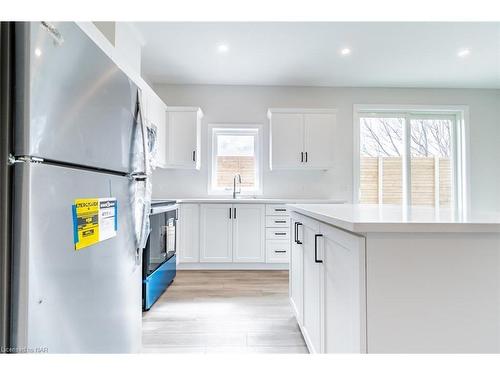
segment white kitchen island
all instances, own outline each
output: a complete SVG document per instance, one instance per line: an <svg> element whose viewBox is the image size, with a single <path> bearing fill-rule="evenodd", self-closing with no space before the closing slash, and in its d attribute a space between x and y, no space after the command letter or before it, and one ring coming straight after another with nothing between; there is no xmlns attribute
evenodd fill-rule
<svg viewBox="0 0 500 375"><path fill-rule="evenodd" d="M310 352L322 353L343 352L374 353L500 353L500 213L459 214L450 210L416 207L337 204L291 204L291 218L292 246L290 261L290 300Z"/></svg>

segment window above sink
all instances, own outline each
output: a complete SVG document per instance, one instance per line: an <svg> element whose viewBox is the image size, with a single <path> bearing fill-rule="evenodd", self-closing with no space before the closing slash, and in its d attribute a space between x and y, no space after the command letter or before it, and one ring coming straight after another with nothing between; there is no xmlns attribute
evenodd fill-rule
<svg viewBox="0 0 500 375"><path fill-rule="evenodd" d="M241 192L241 197L250 197L262 194L261 139L261 126L252 124L213 124L209 126L209 133L212 138L210 154L210 169L208 177L208 193L215 195L232 195L234 187L234 177L239 174L241 177L241 185L238 179L236 190Z"/></svg>

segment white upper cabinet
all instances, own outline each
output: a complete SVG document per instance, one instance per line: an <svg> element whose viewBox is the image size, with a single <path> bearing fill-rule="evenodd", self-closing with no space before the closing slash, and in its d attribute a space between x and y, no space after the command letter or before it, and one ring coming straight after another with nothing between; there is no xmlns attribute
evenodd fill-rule
<svg viewBox="0 0 500 375"><path fill-rule="evenodd" d="M303 116L300 114L279 113L281 114L273 114L270 124L270 165L271 169L285 168L290 169L301 168L303 164L303 135L304 131L303 120Z"/></svg>
<svg viewBox="0 0 500 375"><path fill-rule="evenodd" d="M333 149L334 131L336 124L336 109L305 109L277 108L268 110L268 117L270 121L270 169L330 169L333 165Z"/></svg>
<svg viewBox="0 0 500 375"><path fill-rule="evenodd" d="M189 169L200 169L201 160L200 155L201 119L203 115L201 109L197 107L167 107L167 119L166 134L167 138L166 157L166 168Z"/></svg>
<svg viewBox="0 0 500 375"><path fill-rule="evenodd" d="M143 85L141 88L141 98L143 115L147 126L153 125L157 133L154 158L156 167L164 168L166 164L166 105L149 86Z"/></svg>
<svg viewBox="0 0 500 375"><path fill-rule="evenodd" d="M307 168L326 169L333 167L333 149L334 129L337 115L329 113L312 113L304 115L304 135L305 165Z"/></svg>

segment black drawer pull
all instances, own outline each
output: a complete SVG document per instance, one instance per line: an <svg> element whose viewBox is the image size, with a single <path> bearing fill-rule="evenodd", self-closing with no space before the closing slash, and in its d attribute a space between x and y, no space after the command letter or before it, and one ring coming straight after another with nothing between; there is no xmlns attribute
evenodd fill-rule
<svg viewBox="0 0 500 375"><path fill-rule="evenodd" d="M278 235L287 235L287 233L285 232L276 232L273 234Z"/></svg>
<svg viewBox="0 0 500 375"><path fill-rule="evenodd" d="M275 250L275 253L286 253L286 250Z"/></svg>
<svg viewBox="0 0 500 375"><path fill-rule="evenodd" d="M295 239L296 244L301 244L303 243L299 240L298 235L298 226L303 224L299 222L295 222L295 236L294 241Z"/></svg>
<svg viewBox="0 0 500 375"><path fill-rule="evenodd" d="M275 211L278 212L282 212L286 211L286 208L275 208Z"/></svg>
<svg viewBox="0 0 500 375"><path fill-rule="evenodd" d="M287 222L284 220L275 220L275 223L283 223L283 224Z"/></svg>
<svg viewBox="0 0 500 375"><path fill-rule="evenodd" d="M317 241L318 237L323 237L323 235L321 234L315 234L315 262L318 263L323 263L323 261L318 259L317 256Z"/></svg>
<svg viewBox="0 0 500 375"><path fill-rule="evenodd" d="M193 151L193 162L197 161L196 160L196 151Z"/></svg>

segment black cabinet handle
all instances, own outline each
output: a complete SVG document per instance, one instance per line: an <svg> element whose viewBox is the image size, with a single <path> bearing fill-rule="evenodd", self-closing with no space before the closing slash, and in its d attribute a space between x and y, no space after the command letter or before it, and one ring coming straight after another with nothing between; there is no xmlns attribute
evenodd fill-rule
<svg viewBox="0 0 500 375"><path fill-rule="evenodd" d="M323 263L323 261L322 260L318 260L317 255L317 241L318 237L323 237L323 235L321 234L315 234L315 262L318 263Z"/></svg>
<svg viewBox="0 0 500 375"><path fill-rule="evenodd" d="M286 250L275 250L275 253L286 253Z"/></svg>
<svg viewBox="0 0 500 375"><path fill-rule="evenodd" d="M236 206L234 209L234 219L236 219Z"/></svg>
<svg viewBox="0 0 500 375"><path fill-rule="evenodd" d="M288 233L284 232L275 232L275 235L285 235Z"/></svg>
<svg viewBox="0 0 500 375"><path fill-rule="evenodd" d="M285 212L286 210L286 208L277 208L276 207L275 212Z"/></svg>
<svg viewBox="0 0 500 375"><path fill-rule="evenodd" d="M275 220L275 222L276 224L281 223L283 224L287 222L284 220Z"/></svg>
<svg viewBox="0 0 500 375"><path fill-rule="evenodd" d="M304 152L301 152L301 162L304 162Z"/></svg>
<svg viewBox="0 0 500 375"><path fill-rule="evenodd" d="M229 208L229 217L231 220L232 216L232 210L233 209Z"/></svg>
<svg viewBox="0 0 500 375"><path fill-rule="evenodd" d="M305 162L308 162L308 152L305 152Z"/></svg>
<svg viewBox="0 0 500 375"><path fill-rule="evenodd" d="M299 222L295 222L295 239L294 239L296 243L297 244L301 244L303 243L299 240L298 235L298 226L303 224Z"/></svg>
<svg viewBox="0 0 500 375"><path fill-rule="evenodd" d="M196 151L193 151L193 162L197 161L196 160Z"/></svg>

